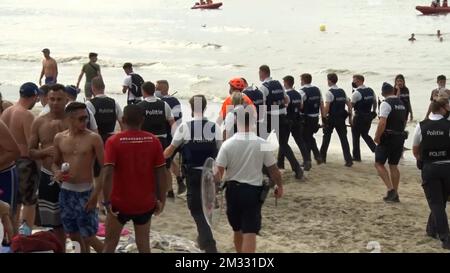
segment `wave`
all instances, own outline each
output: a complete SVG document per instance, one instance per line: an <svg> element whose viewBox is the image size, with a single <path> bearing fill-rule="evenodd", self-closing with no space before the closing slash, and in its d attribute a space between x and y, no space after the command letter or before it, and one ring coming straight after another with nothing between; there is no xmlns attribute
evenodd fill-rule
<svg viewBox="0 0 450 273"><path fill-rule="evenodd" d="M320 73L327 74L331 73L335 73L339 75L348 75L361 74L367 76L375 76L380 75L380 73L373 71L356 72L348 69L336 69L328 68L330 69L321 70Z"/></svg>
<svg viewBox="0 0 450 273"><path fill-rule="evenodd" d="M32 56L28 56L15 54L0 54L0 60L6 61L27 62L41 63L42 59L41 57ZM58 64L75 64L79 65L85 63L89 61L89 57L79 56L70 56L66 57L57 57L55 58ZM102 67L122 67L123 63L116 62L106 59L99 60L99 65ZM158 61L151 62L133 62L133 67L148 67L161 63Z"/></svg>

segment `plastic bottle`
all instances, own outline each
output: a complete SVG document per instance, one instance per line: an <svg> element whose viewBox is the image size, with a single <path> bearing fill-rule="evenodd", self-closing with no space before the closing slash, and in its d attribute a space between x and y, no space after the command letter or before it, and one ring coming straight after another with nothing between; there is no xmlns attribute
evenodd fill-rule
<svg viewBox="0 0 450 273"><path fill-rule="evenodd" d="M25 236L28 236L32 234L32 230L30 226L28 226L27 222L24 220L19 228L18 233Z"/></svg>

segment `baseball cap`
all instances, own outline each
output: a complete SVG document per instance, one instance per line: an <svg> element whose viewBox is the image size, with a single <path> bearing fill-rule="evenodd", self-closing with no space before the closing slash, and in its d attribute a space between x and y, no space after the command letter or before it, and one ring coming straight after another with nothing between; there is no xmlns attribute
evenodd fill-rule
<svg viewBox="0 0 450 273"><path fill-rule="evenodd" d="M72 85L67 85L66 87L65 85L65 89L64 91L69 95L73 97L77 97L78 93L79 93L79 89L75 88L77 87Z"/></svg>
<svg viewBox="0 0 450 273"><path fill-rule="evenodd" d="M20 96L23 97L31 97L35 96L39 94L39 89L37 85L31 82L25 82L20 88Z"/></svg>

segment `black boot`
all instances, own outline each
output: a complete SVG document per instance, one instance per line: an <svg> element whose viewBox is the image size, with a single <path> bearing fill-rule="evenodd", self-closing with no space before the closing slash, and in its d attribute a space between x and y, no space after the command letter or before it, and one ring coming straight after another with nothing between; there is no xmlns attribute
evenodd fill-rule
<svg viewBox="0 0 450 273"><path fill-rule="evenodd" d="M179 195L185 192L186 190L186 186L183 181L183 178L179 176L175 179L177 179L178 189L177 194Z"/></svg>

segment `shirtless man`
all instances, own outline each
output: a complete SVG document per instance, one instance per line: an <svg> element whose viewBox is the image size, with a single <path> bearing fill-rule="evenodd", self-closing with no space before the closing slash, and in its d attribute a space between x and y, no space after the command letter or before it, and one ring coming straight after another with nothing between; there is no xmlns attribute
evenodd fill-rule
<svg viewBox="0 0 450 273"><path fill-rule="evenodd" d="M49 106L50 112L39 117L33 122L31 129L31 135L29 143L30 153L31 158L41 162L39 190L38 202L39 206L39 213L41 226L52 228L63 245L65 245L65 235L62 226L59 204L59 199L60 189L59 184L53 181L52 165L54 160L55 150L53 143L56 134L67 129L67 127L64 123L65 114L64 109L67 102L67 97L64 91L64 86L60 84L54 84L51 88L47 95L47 101Z"/></svg>
<svg viewBox="0 0 450 273"><path fill-rule="evenodd" d="M57 64L55 60L51 57L50 56L50 49L46 48L42 50L45 59L42 62L43 67L42 68L41 74L39 80L39 85L42 85L42 78L45 74L45 84L54 84L57 82L58 70Z"/></svg>
<svg viewBox="0 0 450 273"><path fill-rule="evenodd" d="M0 117L5 110L13 105L12 103L6 100L3 100L2 94L0 92Z"/></svg>
<svg viewBox="0 0 450 273"><path fill-rule="evenodd" d="M23 204L22 221L26 222L29 227L33 226L35 218L35 206L37 202L37 193L39 178L37 163L30 159L28 144L31 133L31 126L34 120L34 117L30 110L33 108L36 103L38 94L38 88L34 83L28 82L20 86L20 99L15 105L5 110L1 117L2 121L6 124L17 143L20 151L20 156L16 163L18 173L19 181L18 204ZM20 213L17 213L17 221ZM15 222L16 229L18 222ZM20 212L19 206L17 211Z"/></svg>
<svg viewBox="0 0 450 273"><path fill-rule="evenodd" d="M80 243L82 253L85 253L89 251L88 245L92 245L97 252L103 251L103 245L95 245L98 241L96 237L98 226L98 216L96 209L98 196L101 191L101 185L93 184L93 167L96 157L102 167L103 163L103 143L101 137L97 134L87 129L86 125L88 117L86 104L78 102L72 102L65 109L69 129L57 134L54 141L55 153L54 163L52 168L58 181L63 181L61 185L60 200L61 218L65 232L68 233L71 239ZM62 163L69 163L69 172L63 173L61 169Z"/></svg>
<svg viewBox="0 0 450 273"><path fill-rule="evenodd" d="M16 142L5 124L0 119L0 203L3 201L7 203L11 209L10 210L9 215L13 216L13 208L15 207L17 190L18 185L17 172L15 164L15 160L19 158L20 154L19 148Z"/></svg>

